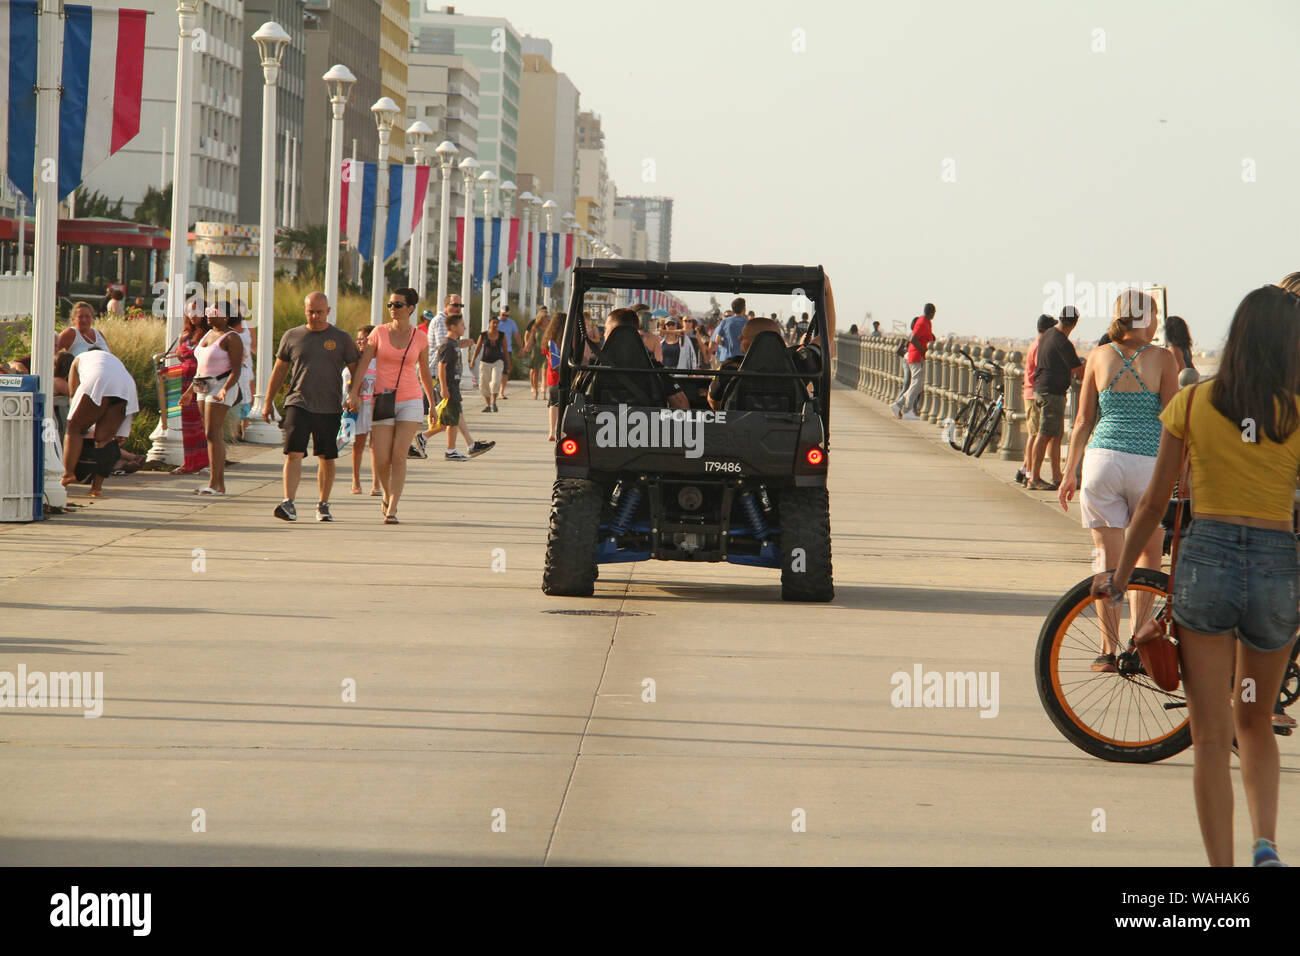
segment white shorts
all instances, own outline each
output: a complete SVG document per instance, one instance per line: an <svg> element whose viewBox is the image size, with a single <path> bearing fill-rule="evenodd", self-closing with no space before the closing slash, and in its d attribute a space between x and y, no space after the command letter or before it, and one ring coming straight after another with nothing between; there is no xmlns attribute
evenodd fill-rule
<svg viewBox="0 0 1300 956"><path fill-rule="evenodd" d="M196 399L200 402L218 403L229 407L235 405L240 398L242 390L238 379L227 388L224 401L218 402L217 395L225 385L226 374L224 374L211 378L194 378L194 390Z"/></svg>
<svg viewBox="0 0 1300 956"><path fill-rule="evenodd" d="M1127 528L1141 498L1149 485L1157 458L1106 449L1088 448L1084 456L1080 497L1083 528Z"/></svg>
<svg viewBox="0 0 1300 956"><path fill-rule="evenodd" d="M392 427L397 422L423 422L425 418L423 398L414 399L395 403L395 419L391 418L386 420L369 422L371 427Z"/></svg>

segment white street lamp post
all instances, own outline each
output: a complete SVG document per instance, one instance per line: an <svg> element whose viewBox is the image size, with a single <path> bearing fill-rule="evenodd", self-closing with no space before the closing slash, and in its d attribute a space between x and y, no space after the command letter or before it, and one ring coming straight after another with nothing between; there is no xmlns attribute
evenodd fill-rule
<svg viewBox="0 0 1300 956"><path fill-rule="evenodd" d="M487 331L491 310L491 221L494 208L494 192L498 177L492 170L485 170L477 179L483 190L484 200L484 220L485 224L482 251L483 259L482 282L481 332Z"/></svg>
<svg viewBox="0 0 1300 956"><path fill-rule="evenodd" d="M453 160L458 151L454 144L444 140L434 151L438 153L441 177L437 301L436 310L442 310L446 299L448 279L447 270L450 188Z"/></svg>
<svg viewBox="0 0 1300 956"><path fill-rule="evenodd" d="M571 212L566 212L562 217L565 228L561 236L561 240L567 235L572 235L575 249L575 259L576 257L577 233L579 228L577 217ZM560 258L557 258L557 274L563 272L564 278L563 282L564 296L561 300L561 304L568 298L571 287L571 267L565 269ZM558 242L556 247L562 247Z"/></svg>
<svg viewBox="0 0 1300 956"><path fill-rule="evenodd" d="M461 295L463 303L462 313L465 317L467 336L469 319L472 314L472 283L475 261L474 200L474 188L475 176L480 164L470 156L460 162L459 167L463 176L463 187L465 196L462 259L462 284Z"/></svg>
<svg viewBox="0 0 1300 956"><path fill-rule="evenodd" d="M551 234L554 227L554 214L559 205L553 200L548 200L542 205L545 212L545 227L544 231L547 237L547 257L558 263L558 254ZM543 306L550 311L551 303L551 286L546 285L543 279ZM546 271L546 264L538 263L541 270L539 276Z"/></svg>
<svg viewBox="0 0 1300 956"><path fill-rule="evenodd" d="M509 228L511 217L513 196L518 189L512 181L506 181L501 184L500 191L502 210L502 223L498 246L498 260L500 267L500 284L501 296L503 305L508 305L509 291L509 277L510 273L508 261L509 241Z"/></svg>
<svg viewBox="0 0 1300 956"><path fill-rule="evenodd" d="M421 202L421 213L419 225L411 240L410 257L410 280L408 284L415 289L420 299L424 300L426 284L427 261L428 191ZM426 138L432 135L432 129L422 121L417 120L406 129L407 144L411 147L415 165L424 166ZM414 310L411 315L411 323L416 324L419 310Z"/></svg>
<svg viewBox="0 0 1300 956"><path fill-rule="evenodd" d="M329 314L331 323L337 320L340 253L341 172L345 106L357 77L345 66L337 63L322 77L329 90L332 115L329 192L329 207L327 215L327 236L325 292L331 310Z"/></svg>
<svg viewBox="0 0 1300 956"><path fill-rule="evenodd" d="M59 150L59 129L60 77L63 54L62 0L43 0L38 26L37 120L36 125L35 164L24 171L28 184L34 183L36 196L34 230L31 362L30 371L39 377L39 387L44 396L46 423L41 435L49 435L48 423L53 421L54 321L56 304L58 191L57 158L52 176L46 174L42 157L57 157ZM67 492L61 481L63 471L57 435L53 441L45 440L45 475L33 477L41 481L43 493L50 506L63 508L67 501ZM20 219L19 244L25 241L25 223Z"/></svg>
<svg viewBox="0 0 1300 956"><path fill-rule="evenodd" d="M536 312L540 297L539 282L541 265L540 260L540 239L543 229L543 223L542 219L544 203L540 197L535 196L532 201L533 213L532 233L529 240L531 264L528 277L529 291L528 295L531 311Z"/></svg>
<svg viewBox="0 0 1300 956"><path fill-rule="evenodd" d="M175 130L173 156L171 226L168 259L168 295L165 346L178 339L183 327L185 288L189 251L188 234L191 145L193 37L199 0L177 0L178 31ZM179 415L169 419L161 409L159 424L150 435L151 447L146 460L174 465L183 464L184 452Z"/></svg>
<svg viewBox="0 0 1300 956"><path fill-rule="evenodd" d="M252 408L260 414L251 414L246 434L251 443L276 444L282 439L279 428L261 419L260 412L266 401L272 368L274 341L274 264L276 239L275 216L275 138L278 74L283 54L290 40L289 34L276 22L270 21L263 24L252 36L258 47L264 79L262 118L262 134L259 271L256 320L258 336L255 395Z"/></svg>
<svg viewBox="0 0 1300 956"><path fill-rule="evenodd" d="M531 192L525 191L519 195L521 220L520 251L518 273L519 278L518 287L518 302L521 313L526 320L531 316L530 305L527 296L527 288L529 271L530 225L533 202L535 198Z"/></svg>
<svg viewBox="0 0 1300 956"><path fill-rule="evenodd" d="M388 319L383 310L384 286L384 240L387 230L388 198L388 166L390 137L394 122L401 111L390 97L382 97L370 107L377 126L379 145L377 164L377 199L374 226L372 258L372 324L378 326Z"/></svg>

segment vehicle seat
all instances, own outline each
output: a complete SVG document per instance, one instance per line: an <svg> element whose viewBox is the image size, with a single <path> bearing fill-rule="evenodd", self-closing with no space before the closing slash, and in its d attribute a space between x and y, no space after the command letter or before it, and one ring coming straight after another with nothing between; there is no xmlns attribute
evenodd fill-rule
<svg viewBox="0 0 1300 956"><path fill-rule="evenodd" d="M783 379L746 379L743 374L734 379L735 383L724 403L724 409L740 411L794 412L800 411L804 398L797 380L793 378ZM763 331L756 335L739 367L740 372L782 372L793 373L797 371L781 335L775 332Z"/></svg>
<svg viewBox="0 0 1300 956"><path fill-rule="evenodd" d="M599 370L594 372L586 390L589 402L599 405L616 405L621 404L658 407L667 407L667 391L660 374L646 375ZM654 369L653 363L643 344L638 330L629 326L619 326L609 333L600 353L598 364L613 367Z"/></svg>

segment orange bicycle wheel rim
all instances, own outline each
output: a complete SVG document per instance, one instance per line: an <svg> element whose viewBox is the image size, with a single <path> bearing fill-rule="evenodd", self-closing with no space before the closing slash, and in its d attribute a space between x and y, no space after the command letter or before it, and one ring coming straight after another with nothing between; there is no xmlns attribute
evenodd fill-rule
<svg viewBox="0 0 1300 956"><path fill-rule="evenodd" d="M1149 746L1167 740L1182 730L1187 721L1185 708L1179 720L1172 719L1157 701L1184 702L1182 695L1161 690L1143 674L1096 673L1082 670L1082 662L1101 651L1091 633L1071 635L1081 614L1097 605L1091 598L1086 598L1070 611L1052 635L1049 669L1054 694L1062 709L1072 723L1087 735L1103 743L1123 747ZM1130 583L1126 593L1142 592L1153 595L1153 611L1167 595L1162 589L1150 585ZM1080 666L1063 666L1062 652L1067 646L1077 649ZM1126 731L1134 719L1137 724L1137 737L1115 733L1122 723ZM1103 730L1108 720L1113 724L1112 733ZM1153 729L1149 734L1143 730L1148 725ZM1100 719L1087 716L1099 712ZM1065 679L1077 674L1081 679Z"/></svg>

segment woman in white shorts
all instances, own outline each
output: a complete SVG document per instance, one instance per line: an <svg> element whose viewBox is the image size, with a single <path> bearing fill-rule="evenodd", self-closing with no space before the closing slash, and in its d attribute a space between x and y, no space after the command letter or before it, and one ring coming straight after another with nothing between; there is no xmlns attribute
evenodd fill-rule
<svg viewBox="0 0 1300 956"><path fill-rule="evenodd" d="M429 371L426 334L410 323L419 300L414 288L399 288L389 294L387 304L389 321L371 331L357 367L367 369L372 358L377 360L373 419L370 424L372 465L383 489L383 511L385 524L397 524L396 510L405 482L408 449L425 416L421 388L433 408L433 386ZM360 395L365 375L358 375L351 387L345 409L360 414ZM386 392L393 392L394 412L384 418L378 418L378 404Z"/></svg>
<svg viewBox="0 0 1300 956"><path fill-rule="evenodd" d="M106 350L94 349L83 353L71 363L68 381L71 393L64 445L64 474L61 482L65 487L75 481L76 465L81 456L85 436L89 434L96 448L103 448L120 434L129 435L132 417L139 410L137 389L133 377L121 360Z"/></svg>
<svg viewBox="0 0 1300 956"><path fill-rule="evenodd" d="M1167 350L1151 347L1158 318L1155 300L1143 293L1132 289L1115 300L1109 344L1096 347L1088 355L1059 500L1065 510L1076 489L1075 476L1082 458L1080 502L1083 526L1091 530L1093 539L1093 572L1114 568L1123 549L1125 532L1153 475L1162 427L1159 415L1178 390L1176 362ZM1098 672L1114 672L1118 633L1118 610L1103 600L1096 602L1104 643L1091 669ZM1143 549L1136 566L1160 569L1164 531L1158 527ZM1131 596L1130 622L1144 622L1151 604L1151 595L1136 591Z"/></svg>
<svg viewBox="0 0 1300 956"><path fill-rule="evenodd" d="M196 494L207 496L226 494L224 474L226 460L224 425L230 408L241 400L240 380L244 356L244 346L241 337L228 325L229 305L217 305L206 311L210 329L193 351L198 362L195 377L180 399L182 406L195 399L201 402L211 470L209 485L196 488Z"/></svg>

